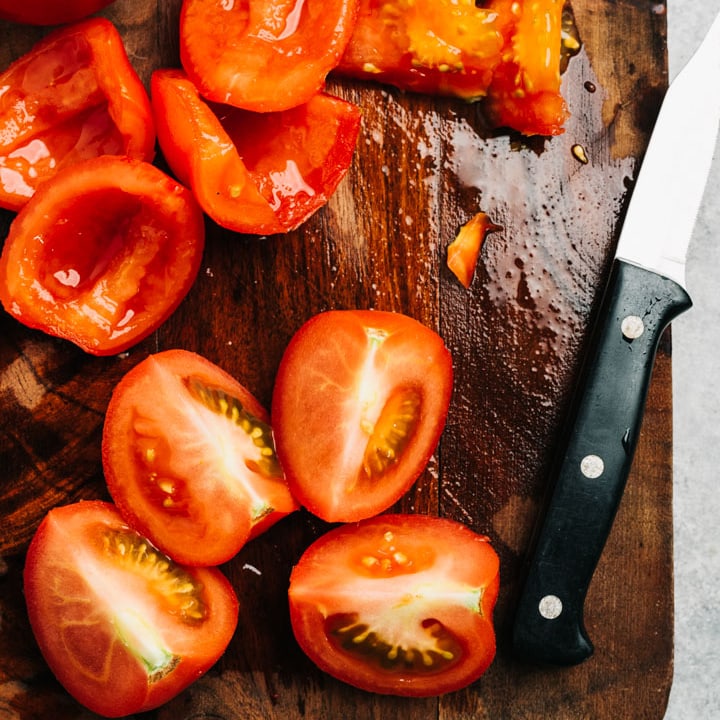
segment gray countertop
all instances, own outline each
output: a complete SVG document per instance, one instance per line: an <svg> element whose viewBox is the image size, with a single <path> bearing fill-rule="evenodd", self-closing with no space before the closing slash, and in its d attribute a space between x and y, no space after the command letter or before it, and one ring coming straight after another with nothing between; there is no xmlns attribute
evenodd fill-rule
<svg viewBox="0 0 720 720"><path fill-rule="evenodd" d="M714 720L720 717L720 538L718 521L720 486L716 468L720 455L720 298L718 279L720 268L720 142L717 147L710 178L693 237L687 265L687 287L695 306L673 323L674 467L675 657L675 673L665 720ZM668 0L668 35L670 78L674 77L697 47L720 7L720 0ZM720 76L707 81L720 84Z"/></svg>

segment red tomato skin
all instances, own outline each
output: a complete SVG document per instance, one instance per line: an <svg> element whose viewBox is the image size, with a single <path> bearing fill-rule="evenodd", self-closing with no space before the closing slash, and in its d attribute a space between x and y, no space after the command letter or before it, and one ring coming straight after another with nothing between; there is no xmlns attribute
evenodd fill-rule
<svg viewBox="0 0 720 720"><path fill-rule="evenodd" d="M55 30L12 64L0 76L0 87L6 87L0 98L0 206L17 212L27 202L41 184L69 165L100 155L122 155L150 162L155 153L155 131L149 97L128 59L119 33L111 22L103 18L93 18Z"/></svg>
<svg viewBox="0 0 720 720"><path fill-rule="evenodd" d="M190 628L168 613L164 639L179 656L179 661L169 673L155 681L149 683L147 669L124 648L110 619L99 622L92 609L97 608L76 558L102 572L104 560L96 544L97 528L129 529L113 504L92 500L52 509L39 526L29 547L24 572L24 590L31 627L43 656L58 680L76 700L92 711L108 717L119 717L156 708L174 697L208 670L223 654L235 631L238 615L238 603L234 590L221 572L214 568L185 568L203 587L203 599L207 608L207 619L197 626ZM72 621L88 624L87 632L71 632ZM149 598L139 597L137 609L143 609ZM92 663L92 667L79 664L82 659Z"/></svg>
<svg viewBox="0 0 720 720"><path fill-rule="evenodd" d="M0 259L0 300L8 312L25 325L71 341L92 355L108 355L120 353L149 335L169 317L188 292L198 272L204 246L204 217L191 192L150 164L124 157L101 156L68 167L45 183L13 220Z"/></svg>
<svg viewBox="0 0 720 720"><path fill-rule="evenodd" d="M205 98L256 112L273 112L285 110L306 103L325 86L325 77L337 64L350 38L357 14L357 0L306 0L300 4L292 0L252 0L242 3L226 3L221 0L184 0L180 18L180 57L183 68Z"/></svg>
<svg viewBox="0 0 720 720"><path fill-rule="evenodd" d="M14 22L41 26L62 24L80 20L111 4L114 0L65 0L61 2L57 0L24 0L20 3L13 0L0 0L0 17Z"/></svg>
<svg viewBox="0 0 720 720"><path fill-rule="evenodd" d="M235 232L263 235L288 232L297 228L329 200L351 165L360 128L360 109L351 103L320 92L304 104L288 110L261 114L221 105L209 105L201 98L196 87L182 71L157 70L151 78L151 94L159 143L165 157L176 176L192 189L205 212L218 224Z"/></svg>
<svg viewBox="0 0 720 720"><path fill-rule="evenodd" d="M278 456L285 472L291 492L310 512L329 522L354 522L385 511L409 489L428 464L443 431L452 393L453 377L452 358L441 337L414 319L400 313L364 310L336 310L318 314L306 322L291 339L281 360L273 392L271 414ZM387 389L387 398L408 388L422 399L417 429L395 464L378 479L356 483L360 469L360 461L344 465L339 458L346 458L350 435L366 437L357 431L357 418L348 419L349 415L358 414L360 408L354 398L355 387L364 362L370 355L370 335L376 331L386 338L376 356L377 383Z"/></svg>
<svg viewBox="0 0 720 720"><path fill-rule="evenodd" d="M212 447L202 454L186 451L190 445L199 445L200 441L191 428L184 428L179 418L188 404L200 407L200 401L191 397L183 382L189 378L200 381L206 386L219 389L240 401L244 409L264 423L269 423L268 413L254 396L233 377L202 356L185 350L173 349L148 356L125 375L115 388L107 409L102 438L102 459L105 476L110 493L126 521L174 559L187 565L218 565L231 559L243 546L299 507L281 475L268 482L258 475L253 477L255 491L273 509L254 524L248 496L221 482L223 468L212 464ZM177 474L165 474L177 484L186 484L188 496L181 501L188 504L181 513L172 506L166 507L158 497L158 492L148 478L150 467L156 467L159 474L173 469ZM164 463L148 466L142 462L140 443L150 436L150 422L162 436L157 442L158 454L167 453ZM136 429L137 417L142 417L146 436L142 437ZM214 469L212 481L204 482L205 476Z"/></svg>
<svg viewBox="0 0 720 720"><path fill-rule="evenodd" d="M491 665L496 653L493 613L498 597L500 577L499 559L488 538L453 520L419 515L387 514L334 528L312 543L292 570L289 589L290 614L293 633L302 650L321 670L344 682L369 692L410 697L438 696L461 689L476 681ZM401 635L404 624L408 627L427 618L440 621L453 639L461 662L430 672L414 672L398 668L385 672L366 657L344 651L328 630L328 621L335 615L356 615L357 623L374 632L379 629L372 624L373 613L391 613L417 602L419 606L413 614L401 613L395 621L395 631ZM389 531L398 549L406 558L408 565L375 575L367 568L367 561L385 542ZM480 589L475 608L454 598L452 591L440 605L422 597L423 588L432 587L438 593L449 583L462 595L465 587ZM385 640L380 630L377 639Z"/></svg>

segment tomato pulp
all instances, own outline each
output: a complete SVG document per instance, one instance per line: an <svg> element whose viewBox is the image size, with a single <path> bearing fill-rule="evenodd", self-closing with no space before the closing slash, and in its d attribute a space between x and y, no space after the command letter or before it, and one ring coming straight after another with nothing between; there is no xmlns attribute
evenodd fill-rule
<svg viewBox="0 0 720 720"><path fill-rule="evenodd" d="M44 184L13 220L0 259L0 300L9 314L28 326L70 340L90 354L107 355L123 351L151 333L173 312L190 288L198 272L204 246L204 217L191 192L151 164L123 157L103 156L69 166Z"/></svg>
<svg viewBox="0 0 720 720"><path fill-rule="evenodd" d="M128 526L112 504L95 501L85 501L51 510L40 525L29 547L24 573L24 589L30 622L42 654L56 677L71 695L92 711L114 718L154 708L168 701L209 669L225 651L237 624L238 602L231 586L217 568L185 568L157 551L146 539Z"/></svg>
<svg viewBox="0 0 720 720"><path fill-rule="evenodd" d="M354 524L339 526L312 543L291 573L289 596L292 627L300 647L322 670L347 683L371 692L411 696L437 696L463 687L480 677L493 661L496 646L492 615L499 588L499 559L487 538L452 520L416 515L384 515Z"/></svg>
<svg viewBox="0 0 720 720"><path fill-rule="evenodd" d="M245 543L299 507L289 491L275 453L267 412L245 387L213 363L194 353L179 349L161 352L144 359L120 381L113 394L106 414L102 446L103 465L109 491L125 517L175 560L194 565L216 565L231 559Z"/></svg>
<svg viewBox="0 0 720 720"><path fill-rule="evenodd" d="M320 313L302 326L288 344L279 367L272 399L272 417L277 451L293 495L312 512L330 522L360 520L387 509L405 493L422 472L431 457L443 430L451 396L453 374L450 354L439 335L412 318L393 312L348 310Z"/></svg>

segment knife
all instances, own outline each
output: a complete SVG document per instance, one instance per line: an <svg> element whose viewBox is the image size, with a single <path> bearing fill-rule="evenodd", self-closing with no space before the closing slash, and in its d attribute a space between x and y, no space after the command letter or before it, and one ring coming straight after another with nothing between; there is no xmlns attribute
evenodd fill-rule
<svg viewBox="0 0 720 720"><path fill-rule="evenodd" d="M671 321L693 305L685 289L685 258L712 161L720 119L720 18L718 14L701 45L667 90L628 206L606 288L590 337L586 356L550 478L552 494L537 535L515 614L512 639L514 653L525 661L573 666L591 656L594 649L583 624L583 607L590 582L608 536L626 484L638 438L659 339Z"/></svg>

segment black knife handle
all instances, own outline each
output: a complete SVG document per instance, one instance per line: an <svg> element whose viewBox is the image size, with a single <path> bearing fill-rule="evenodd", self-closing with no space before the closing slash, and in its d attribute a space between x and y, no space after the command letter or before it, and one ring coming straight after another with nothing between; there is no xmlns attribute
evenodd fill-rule
<svg viewBox="0 0 720 720"><path fill-rule="evenodd" d="M589 657L594 651L583 624L583 607L586 594L616 514L632 462L659 340L670 321L693 304L680 284L638 266L615 259L582 372L551 476L552 495L536 542L516 613L512 639L515 653L527 661L571 666Z"/></svg>

